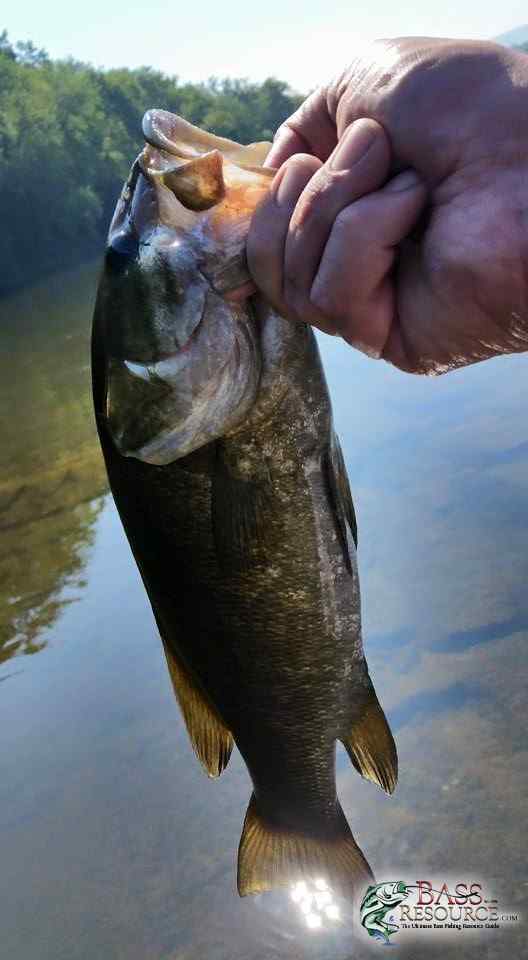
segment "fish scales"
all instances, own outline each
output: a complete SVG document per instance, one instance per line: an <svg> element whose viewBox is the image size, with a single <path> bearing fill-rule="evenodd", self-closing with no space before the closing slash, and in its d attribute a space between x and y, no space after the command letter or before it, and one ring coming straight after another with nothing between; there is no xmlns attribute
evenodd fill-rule
<svg viewBox="0 0 528 960"><path fill-rule="evenodd" d="M247 812L238 855L238 889L242 895L293 883L317 870L339 891L351 896L373 876L354 840L335 793L335 744L341 739L358 771L390 793L395 788L397 765L394 743L369 677L361 640L360 599L355 545L356 523L342 455L333 428L330 401L315 338L309 325L285 322L259 296L249 296L245 244L251 213L272 182L270 172L262 168L267 145L242 146L205 133L164 111L149 111L143 125L148 144L134 165L113 217L94 319L93 372L96 419L113 495L157 620L173 684L195 751L211 777L222 773L235 742L243 757L255 788Z"/></svg>

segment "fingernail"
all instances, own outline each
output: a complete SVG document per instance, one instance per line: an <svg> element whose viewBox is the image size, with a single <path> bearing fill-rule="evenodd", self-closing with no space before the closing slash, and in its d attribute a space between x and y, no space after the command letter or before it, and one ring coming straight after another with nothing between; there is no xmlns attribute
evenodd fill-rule
<svg viewBox="0 0 528 960"><path fill-rule="evenodd" d="M296 162L288 162L288 160L275 179L272 190L279 205L291 205L296 203L302 191L306 185L307 179L306 171Z"/></svg>
<svg viewBox="0 0 528 960"><path fill-rule="evenodd" d="M356 121L348 128L329 160L329 168L336 170L342 170L349 169L365 156L372 145L378 134L377 128L369 120L361 119Z"/></svg>
<svg viewBox="0 0 528 960"><path fill-rule="evenodd" d="M395 177L385 188L389 192L401 192L415 187L421 183L421 181L417 173L414 170L410 169Z"/></svg>

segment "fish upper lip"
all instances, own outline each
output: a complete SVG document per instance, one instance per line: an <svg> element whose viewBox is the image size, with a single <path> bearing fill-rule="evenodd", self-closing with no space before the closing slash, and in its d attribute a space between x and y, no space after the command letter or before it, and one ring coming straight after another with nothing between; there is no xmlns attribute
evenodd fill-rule
<svg viewBox="0 0 528 960"><path fill-rule="evenodd" d="M171 143L163 133L152 126L152 117L153 111L149 110L144 114L142 122L142 131L144 139L153 147L157 149L162 149L174 156L174 149L171 150Z"/></svg>

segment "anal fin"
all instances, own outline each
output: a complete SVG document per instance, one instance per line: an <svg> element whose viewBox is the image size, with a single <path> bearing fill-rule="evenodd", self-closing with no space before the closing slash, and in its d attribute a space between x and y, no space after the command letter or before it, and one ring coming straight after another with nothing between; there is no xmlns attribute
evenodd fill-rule
<svg viewBox="0 0 528 960"><path fill-rule="evenodd" d="M224 724L219 714L209 702L179 657L174 654L163 640L164 649L175 694L182 712L183 716L194 751L210 777L218 777L227 766L232 750L234 741L231 733Z"/></svg>
<svg viewBox="0 0 528 960"><path fill-rule="evenodd" d="M363 777L376 784L388 794L392 794L397 784L398 764L396 746L385 716L370 682L370 690L366 705L358 720L354 723L349 734L340 738L347 751L354 766Z"/></svg>
<svg viewBox="0 0 528 960"><path fill-rule="evenodd" d="M335 818L330 824L326 823L324 835L319 837L270 824L259 810L257 799L253 793L248 807L239 847L237 884L240 896L259 893L284 886L293 885L301 880L309 880L316 876L324 877L332 889L349 898L355 897L373 878L369 865L354 839L339 803L337 803Z"/></svg>

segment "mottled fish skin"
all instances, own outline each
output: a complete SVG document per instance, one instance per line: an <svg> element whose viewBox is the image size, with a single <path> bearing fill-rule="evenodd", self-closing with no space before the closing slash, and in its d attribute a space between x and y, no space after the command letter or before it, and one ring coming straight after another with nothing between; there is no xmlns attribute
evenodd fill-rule
<svg viewBox="0 0 528 960"><path fill-rule="evenodd" d="M350 833L335 791L335 743L342 739L357 770L390 793L396 784L397 764L394 743L370 681L362 647L355 519L345 470L332 422L331 406L315 338L310 326L286 322L257 296L237 306L220 297L239 329L248 331L256 373L251 383L251 398L239 419L228 411L229 429L203 444L200 433L193 449L160 464L139 459L134 451L119 451L109 419L108 394L112 365L126 360L114 347L124 326L134 331L123 343L139 342L140 353L149 334L141 335L142 306L133 295L139 260L118 212L122 261L111 249L101 281L94 321L93 348L94 401L98 427L112 491L159 626L174 685L196 752L211 775L218 775L226 765L234 739L247 765L254 787L239 851L238 887L241 894L259 892L321 871L335 888L350 895L371 879L370 869ZM145 123L152 146L169 145L187 160L218 148L218 140L163 112L150 112ZM227 260L235 261L234 285L247 279L238 249ZM194 188L192 168L185 188L187 200ZM208 179L203 192L206 199L216 193ZM234 157L238 144L222 147ZM164 400L156 416L167 417ZM138 403L148 403L148 393L140 393Z"/></svg>

